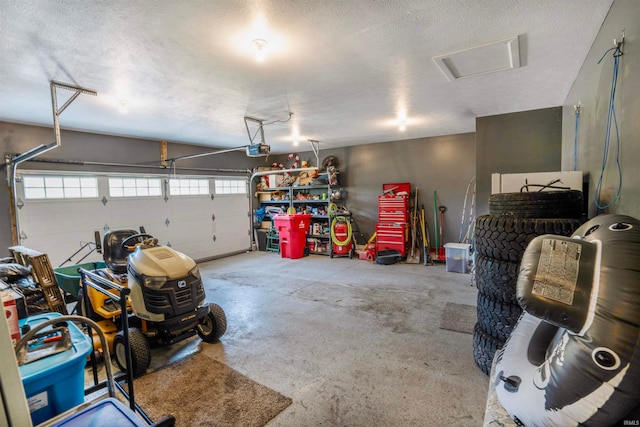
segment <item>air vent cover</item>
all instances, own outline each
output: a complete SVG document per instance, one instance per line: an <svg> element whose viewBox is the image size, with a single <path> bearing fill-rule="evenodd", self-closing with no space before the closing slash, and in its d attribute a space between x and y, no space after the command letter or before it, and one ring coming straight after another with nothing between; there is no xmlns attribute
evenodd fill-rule
<svg viewBox="0 0 640 427"><path fill-rule="evenodd" d="M161 260L170 258L174 257L171 251L164 249L166 250L157 250L153 251L153 256L157 259Z"/></svg>
<svg viewBox="0 0 640 427"><path fill-rule="evenodd" d="M517 68L520 68L520 60L518 36L512 38L491 43L444 55L433 57L433 60L449 81Z"/></svg>

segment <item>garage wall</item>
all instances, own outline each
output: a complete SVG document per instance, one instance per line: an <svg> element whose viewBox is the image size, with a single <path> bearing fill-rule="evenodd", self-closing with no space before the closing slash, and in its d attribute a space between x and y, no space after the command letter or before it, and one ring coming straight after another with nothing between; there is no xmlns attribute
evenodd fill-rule
<svg viewBox="0 0 640 427"><path fill-rule="evenodd" d="M578 135L578 169L588 173L589 197L589 218L598 214L593 197L602 168L606 123L612 81L613 59L610 52L599 65L598 62L606 50L612 48L614 38L619 39L625 28L625 42L622 48L624 54L620 58L615 107L621 146L620 158L623 174L621 198L609 208L607 212L631 215L637 217L640 213L640 145L638 141L640 133L640 78L640 2L633 0L615 0L565 101L563 108L562 163L563 170L574 170L574 143L576 119L573 106L579 103L581 107ZM617 190L618 182L617 169L615 165L615 131L612 130L608 165L602 187L601 207L612 200Z"/></svg>
<svg viewBox="0 0 640 427"><path fill-rule="evenodd" d="M424 204L433 245L433 190L437 191L437 205L446 207L445 217L444 242L458 242L459 231L465 194L469 182L475 175L475 133L453 135L388 142L336 149L324 149L320 143L320 162L330 154L339 158L340 182L346 189L346 207L352 211L357 226L366 239L374 232L377 219L377 196L382 194L382 183L409 182L414 187L418 186L419 204ZM299 151L300 158L315 165L315 158L312 153ZM470 194L467 209L468 214L472 194ZM278 160L284 162L285 156Z"/></svg>
<svg viewBox="0 0 640 427"><path fill-rule="evenodd" d="M500 173L548 172L561 170L562 124L562 107L549 108L508 114L480 117L476 118L476 155L478 215L488 214L488 200L491 193L491 173Z"/></svg>
<svg viewBox="0 0 640 427"><path fill-rule="evenodd" d="M61 137L62 143L60 147L42 155L41 158L114 163L157 165L160 158L160 143L155 141L62 130ZM22 153L41 144L48 144L55 139L51 128L4 122L0 122L0 141L3 155ZM183 175L195 174L200 175L210 175L215 173L207 169L251 169L257 160L249 158L241 151L223 154L192 159L177 162L176 172ZM170 171L157 168L134 168L118 166L108 166L64 164L56 164L37 162L24 162L18 169L99 172L152 173L156 174ZM6 248L12 245L6 165L4 163L0 169L0 178L3 183L0 187L0 248ZM168 158L213 151L211 148L168 143ZM247 176L243 173L232 173L228 172L224 175L234 175ZM6 249L1 249L0 256L7 256ZM205 170L194 170L185 168L204 168Z"/></svg>

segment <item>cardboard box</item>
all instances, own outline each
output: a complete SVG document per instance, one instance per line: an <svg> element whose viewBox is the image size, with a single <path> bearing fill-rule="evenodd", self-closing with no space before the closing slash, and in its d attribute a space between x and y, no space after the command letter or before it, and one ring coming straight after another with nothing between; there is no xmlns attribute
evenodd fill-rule
<svg viewBox="0 0 640 427"><path fill-rule="evenodd" d="M266 176L267 180L267 184L269 188L273 188L281 186L284 176L281 174L271 174Z"/></svg>
<svg viewBox="0 0 640 427"><path fill-rule="evenodd" d="M25 300L23 294L16 290L12 288L7 284L4 281L0 280L0 291L8 291L13 297L16 301L16 306L18 313L18 319L25 319L28 315Z"/></svg>
<svg viewBox="0 0 640 427"><path fill-rule="evenodd" d="M569 187L570 189L582 191L583 179L583 171L558 171L556 172L520 173L506 174L495 173L491 175L491 194L504 193L521 192L522 186L531 185L529 191L557 191L556 189L550 188L541 188L533 184L542 185L559 179L561 181L554 185L565 187Z"/></svg>
<svg viewBox="0 0 640 427"><path fill-rule="evenodd" d="M8 290L0 291L0 293L3 305L4 314L7 320L13 347L21 338L17 305L17 300L14 295L16 291Z"/></svg>

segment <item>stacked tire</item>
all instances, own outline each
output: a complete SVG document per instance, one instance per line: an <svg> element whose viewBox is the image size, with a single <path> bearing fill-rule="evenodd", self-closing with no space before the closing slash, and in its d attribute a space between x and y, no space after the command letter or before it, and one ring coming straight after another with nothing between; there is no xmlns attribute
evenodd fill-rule
<svg viewBox="0 0 640 427"><path fill-rule="evenodd" d="M477 217L475 232L475 281L478 289L477 312L477 322L474 329L473 351L476 364L485 374L489 375L494 355L504 344L510 335L522 312L516 297L516 287L520 262L529 242L539 235L548 234L569 236L584 222L581 191L563 191L524 193L504 193L492 195L489 201L489 215Z"/></svg>

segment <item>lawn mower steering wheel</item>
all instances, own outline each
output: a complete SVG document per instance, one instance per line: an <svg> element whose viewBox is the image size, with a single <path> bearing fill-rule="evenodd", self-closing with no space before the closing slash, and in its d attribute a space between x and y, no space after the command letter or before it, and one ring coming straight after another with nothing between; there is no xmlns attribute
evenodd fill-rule
<svg viewBox="0 0 640 427"><path fill-rule="evenodd" d="M135 234L128 237L124 239L121 243L121 247L125 250L130 252L134 250L135 248L135 244L133 247L128 245L127 243L132 240L136 239L140 239L140 244L146 238L153 238L153 236L149 234L145 233L138 233L140 234Z"/></svg>

